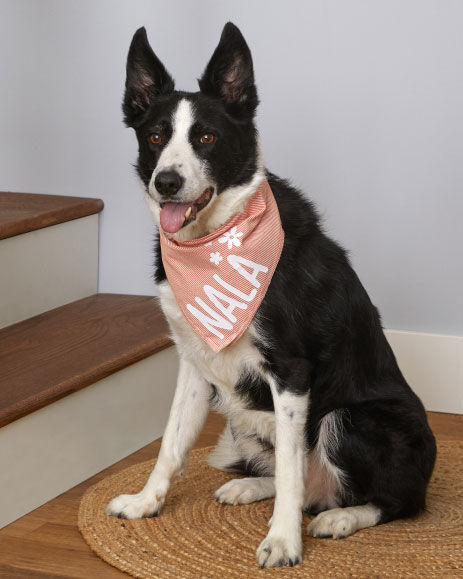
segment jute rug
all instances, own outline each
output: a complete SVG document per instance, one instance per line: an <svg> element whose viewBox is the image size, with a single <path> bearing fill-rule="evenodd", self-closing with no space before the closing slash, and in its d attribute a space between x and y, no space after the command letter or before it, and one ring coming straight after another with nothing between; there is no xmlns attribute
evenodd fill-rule
<svg viewBox="0 0 463 579"><path fill-rule="evenodd" d="M78 518L79 529L92 550L108 563L136 577L145 578L204 578L297 577L463 577L463 442L440 442L437 463L428 494L428 512L413 520L403 520L360 531L343 540L315 539L305 535L305 527L311 518L304 515L304 563L292 568L260 569L256 563L255 551L268 530L267 523L272 513L273 500L238 506L220 505L214 499L214 490L233 477L207 466L205 460L210 448L192 451L186 475L172 485L160 517L137 520L125 520L107 516L104 511L106 504L118 494L138 492L145 483L155 461L144 462L107 478L88 489L81 502Z"/></svg>

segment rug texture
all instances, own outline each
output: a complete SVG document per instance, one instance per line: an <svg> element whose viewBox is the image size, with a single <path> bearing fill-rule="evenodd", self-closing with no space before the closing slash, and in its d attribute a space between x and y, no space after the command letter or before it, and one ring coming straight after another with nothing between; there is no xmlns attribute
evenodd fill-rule
<svg viewBox="0 0 463 579"><path fill-rule="evenodd" d="M122 493L134 493L140 491L154 465L154 460L139 464L101 481L87 490L81 501L78 517L78 526L84 538L94 552L108 563L133 576L143 578L224 578L271 577L395 577L463 577L463 443L449 441L438 444L438 459L428 493L428 511L416 519L402 520L359 531L350 537L339 540L310 538L305 533L305 527L312 517L304 516L304 562L293 568L259 569L254 553L268 531L267 523L272 514L273 499L240 506L220 505L214 499L214 491L233 477L208 466L205 460L212 447L192 451L186 474L172 485L160 517L135 520L125 520L107 516L104 509L109 500Z"/></svg>

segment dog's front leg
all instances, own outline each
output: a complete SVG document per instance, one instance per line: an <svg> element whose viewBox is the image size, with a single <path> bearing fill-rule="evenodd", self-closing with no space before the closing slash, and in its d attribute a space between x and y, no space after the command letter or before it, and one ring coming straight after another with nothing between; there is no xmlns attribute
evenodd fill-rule
<svg viewBox="0 0 463 579"><path fill-rule="evenodd" d="M172 478L181 473L186 462L189 451L193 445L207 417L209 406L210 386L200 375L194 366L186 360L181 359L176 390L167 425L163 438L157 462L145 486L139 493L132 495L123 494L113 499L106 507L107 514L129 519L157 516L162 508Z"/></svg>
<svg viewBox="0 0 463 579"><path fill-rule="evenodd" d="M305 438L305 427L308 414L309 400L309 394L287 389L282 389L272 380L271 387L275 411L276 437L275 452L276 456L275 473L275 481L276 495L272 520L268 534L257 550L257 561L263 567L281 566L286 565L292 566L302 561L302 541L301 532L302 512L305 490L305 481L307 465L307 456Z"/></svg>

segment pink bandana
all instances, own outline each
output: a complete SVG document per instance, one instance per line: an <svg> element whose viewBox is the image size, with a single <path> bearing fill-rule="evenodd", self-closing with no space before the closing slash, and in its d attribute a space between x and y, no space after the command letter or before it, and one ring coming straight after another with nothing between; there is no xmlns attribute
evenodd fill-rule
<svg viewBox="0 0 463 579"><path fill-rule="evenodd" d="M279 260L284 240L284 235L277 206L268 182L264 180L250 200L244 210L217 230L204 237L184 242L178 242L170 238L160 229L162 259L168 280L178 303L190 326L216 353L240 338L251 322L267 290Z"/></svg>

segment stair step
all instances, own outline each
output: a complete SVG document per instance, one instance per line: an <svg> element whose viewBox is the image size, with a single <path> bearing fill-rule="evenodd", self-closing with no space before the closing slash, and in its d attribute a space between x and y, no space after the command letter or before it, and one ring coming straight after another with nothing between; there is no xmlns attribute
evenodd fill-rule
<svg viewBox="0 0 463 579"><path fill-rule="evenodd" d="M104 205L101 199L52 195L5 192L0 192L0 240L60 223L87 216L101 212Z"/></svg>
<svg viewBox="0 0 463 579"><path fill-rule="evenodd" d="M18 419L91 384L138 361L172 345L168 332L168 327L159 306L158 299L150 296L142 296L111 294L96 294L31 318L0 330L0 427Z"/></svg>

